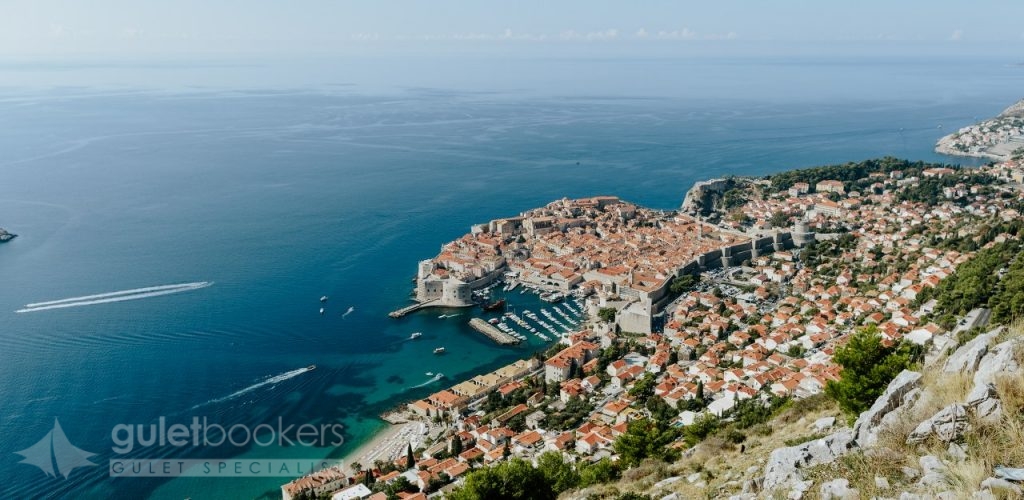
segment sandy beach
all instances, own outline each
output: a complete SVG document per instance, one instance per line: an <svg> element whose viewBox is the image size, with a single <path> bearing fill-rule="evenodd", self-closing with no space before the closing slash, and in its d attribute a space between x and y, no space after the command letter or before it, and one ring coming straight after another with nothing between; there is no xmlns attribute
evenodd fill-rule
<svg viewBox="0 0 1024 500"><path fill-rule="evenodd" d="M368 441L347 455L342 460L342 467L350 474L354 473L350 464L358 462L366 469L372 467L375 461L380 460L390 461L405 454L410 443L414 449L421 445L426 436L423 432L425 424L414 421L406 423L391 425L375 435Z"/></svg>

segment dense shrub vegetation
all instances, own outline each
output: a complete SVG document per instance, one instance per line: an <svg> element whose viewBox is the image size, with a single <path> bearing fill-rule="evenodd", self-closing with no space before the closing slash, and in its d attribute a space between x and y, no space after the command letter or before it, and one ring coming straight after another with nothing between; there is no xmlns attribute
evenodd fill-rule
<svg viewBox="0 0 1024 500"><path fill-rule="evenodd" d="M781 191L788 189L800 181L809 184L812 190L818 182L826 180L839 180L845 183L847 189L866 187L854 182L866 179L873 173L889 173L900 169L907 176L915 174L926 168L944 167L945 165L925 163L919 161L915 162L889 157L884 158L804 169L784 172L766 177L771 181L773 189Z"/></svg>
<svg viewBox="0 0 1024 500"><path fill-rule="evenodd" d="M993 319L998 322L1005 322L1020 316L1024 305L1024 263L1020 257L1023 245L1017 240L1009 240L981 250L971 259L959 266L955 272L946 278L934 289L924 289L917 300L922 303L932 298L938 301L933 315L938 323L948 328L953 326L956 318L977 307L990 307L993 311Z"/></svg>
<svg viewBox="0 0 1024 500"><path fill-rule="evenodd" d="M884 346L875 326L871 326L852 335L848 343L836 349L833 360L842 367L841 380L827 382L826 393L837 401L841 408L852 416L867 410L884 391L889 382L913 362L916 352L907 344L890 347Z"/></svg>

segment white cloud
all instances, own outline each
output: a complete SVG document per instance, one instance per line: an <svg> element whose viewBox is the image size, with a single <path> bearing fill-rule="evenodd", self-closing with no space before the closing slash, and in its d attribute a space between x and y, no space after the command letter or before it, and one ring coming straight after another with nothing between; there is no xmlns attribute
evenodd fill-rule
<svg viewBox="0 0 1024 500"><path fill-rule="evenodd" d="M657 39L670 40L688 40L697 38L697 33L685 27L681 30L665 31L659 31L657 35Z"/></svg>
<svg viewBox="0 0 1024 500"><path fill-rule="evenodd" d="M648 33L645 28L641 28L633 35L637 38L646 38L648 37ZM1024 35L1021 36L1024 37Z"/></svg>
<svg viewBox="0 0 1024 500"><path fill-rule="evenodd" d="M963 35L963 30L961 29L955 29L950 36L949 40L954 41L959 41L962 39Z"/></svg>
<svg viewBox="0 0 1024 500"><path fill-rule="evenodd" d="M580 33L573 30L568 30L561 32L559 36L562 40L577 41L575 40L596 41L614 40L618 38L618 29L608 29L603 31L590 32L586 33Z"/></svg>
<svg viewBox="0 0 1024 500"><path fill-rule="evenodd" d="M738 33L731 31L724 34L712 34L706 35L702 38L708 40L734 40L738 38Z"/></svg>

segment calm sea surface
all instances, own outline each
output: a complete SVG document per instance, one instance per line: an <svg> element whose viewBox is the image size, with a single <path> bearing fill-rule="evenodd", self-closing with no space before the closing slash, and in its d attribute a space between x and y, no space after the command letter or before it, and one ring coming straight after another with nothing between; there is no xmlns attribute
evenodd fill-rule
<svg viewBox="0 0 1024 500"><path fill-rule="evenodd" d="M517 348L498 348L464 325L469 316L439 320L434 310L391 321L385 313L407 302L416 263L475 224L559 199L610 193L652 208L675 208L695 180L729 174L752 174L887 155L939 161L931 146L945 132L996 113L1020 97L1024 69L998 61L841 61L575 60L454 65L411 63L406 76L383 63L340 64L307 83L269 78L276 67L0 66L0 140L0 226L22 236L0 248L0 498L278 498L281 479L109 479L106 464L114 455L111 431L116 424L150 424L163 415L169 423L188 423L194 415L221 423L344 423L348 442L339 449L258 448L180 449L152 447L141 456L295 458L338 457L381 428L375 415L398 403L441 389L425 372L444 372L449 382L497 367L544 347L539 340ZM52 428L56 417L72 444L95 454L92 466L52 479L14 453L34 445ZM145 299L15 313L29 303L202 280L214 283L208 287ZM510 299L521 307L538 307L535 297L516 293ZM320 295L330 295L324 316L318 313ZM204 72L211 74L209 86L192 84ZM431 350L444 345L449 354L435 357ZM406 340L414 330L425 334L416 342ZM315 363L315 371L294 372Z"/></svg>

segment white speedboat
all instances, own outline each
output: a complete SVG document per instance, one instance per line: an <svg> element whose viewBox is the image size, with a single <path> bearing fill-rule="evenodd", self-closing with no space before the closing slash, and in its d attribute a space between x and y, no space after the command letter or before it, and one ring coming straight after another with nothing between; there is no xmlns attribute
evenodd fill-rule
<svg viewBox="0 0 1024 500"><path fill-rule="evenodd" d="M322 316L325 312L325 309L324 308L320 308L319 312Z"/></svg>
<svg viewBox="0 0 1024 500"><path fill-rule="evenodd" d="M438 347L434 349L433 353L436 354L442 354L444 353L446 349L443 347Z"/></svg>
<svg viewBox="0 0 1024 500"><path fill-rule="evenodd" d="M423 333L419 332L414 332L410 335L409 339L412 340L414 340L421 337Z"/></svg>

